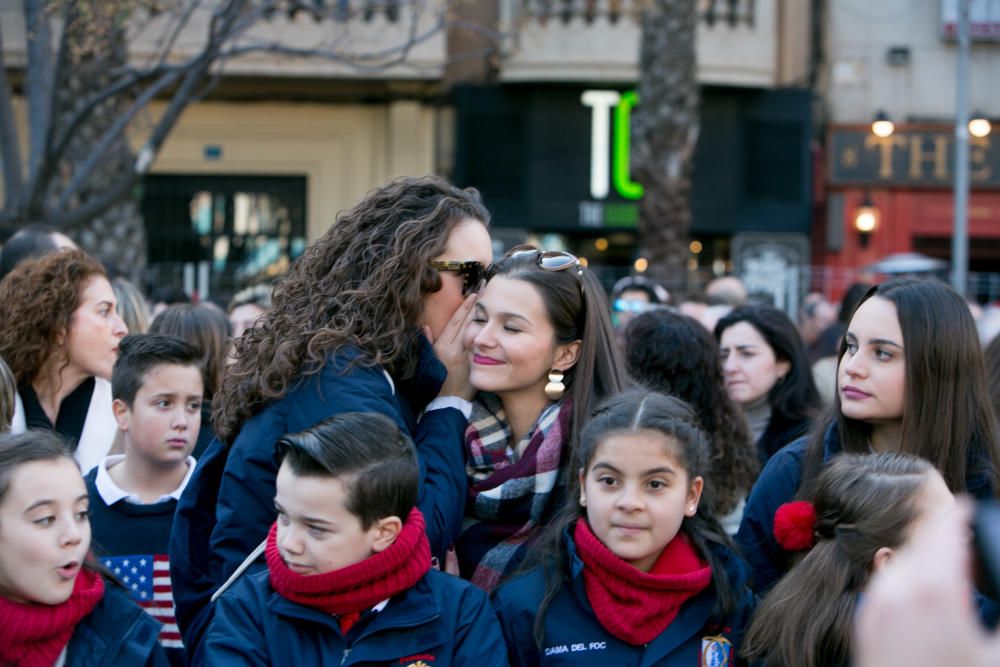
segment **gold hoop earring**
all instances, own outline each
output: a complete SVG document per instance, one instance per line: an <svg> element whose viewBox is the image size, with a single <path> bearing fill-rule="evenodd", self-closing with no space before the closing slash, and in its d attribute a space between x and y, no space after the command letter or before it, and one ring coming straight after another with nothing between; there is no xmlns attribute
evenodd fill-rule
<svg viewBox="0 0 1000 667"><path fill-rule="evenodd" d="M558 401L563 395L565 391L565 386L563 382L564 376L563 371L556 369L552 369L548 375L548 382L544 389L546 396L553 401Z"/></svg>

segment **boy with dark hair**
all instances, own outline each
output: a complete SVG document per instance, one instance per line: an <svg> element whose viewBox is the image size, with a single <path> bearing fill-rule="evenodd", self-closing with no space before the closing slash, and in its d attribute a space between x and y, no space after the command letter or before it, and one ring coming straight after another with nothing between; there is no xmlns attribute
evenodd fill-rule
<svg viewBox="0 0 1000 667"><path fill-rule="evenodd" d="M507 666L506 647L485 592L460 579L431 569L431 554L422 513L415 507L419 485L419 469L413 442L388 418L378 414L341 413L299 433L285 436L279 443L285 454L277 475L275 503L278 518L265 541L216 594L214 615L194 664L292 665L351 664L442 667L450 665ZM237 577L263 552L268 569Z"/></svg>
<svg viewBox="0 0 1000 667"><path fill-rule="evenodd" d="M112 383L113 409L124 444L124 455L110 455L85 477L90 499L90 515L95 553L151 615L164 624L159 638L173 665L187 664L175 619L169 574L168 545L176 504L196 465L190 454L199 434L203 388L200 351L177 337L158 334L127 335L119 345L120 354L113 368Z"/></svg>

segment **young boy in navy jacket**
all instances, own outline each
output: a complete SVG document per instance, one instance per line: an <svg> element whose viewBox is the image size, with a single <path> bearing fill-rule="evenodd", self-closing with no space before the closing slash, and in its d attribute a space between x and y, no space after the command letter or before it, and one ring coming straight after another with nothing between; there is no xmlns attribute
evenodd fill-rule
<svg viewBox="0 0 1000 667"><path fill-rule="evenodd" d="M180 497L195 468L195 461L190 455L199 435L203 383L200 351L179 338L160 334L139 334L123 338L112 376L112 407L124 444L124 455L109 455L85 477L90 501L89 508L95 555L121 581L138 604L164 625L159 638L173 665L187 665L181 638L176 622L169 570L168 548L174 514Z"/></svg>
<svg viewBox="0 0 1000 667"><path fill-rule="evenodd" d="M195 661L199 664L269 665L279 662L298 665L352 664L442 667L450 665L507 666L506 650L495 615L484 592L455 577L431 569L431 554L422 514L415 507L419 484L419 469L413 442L388 418L377 414L341 413L303 432L283 437L278 446L285 453L276 480L275 507L278 517L263 545L255 552L216 596L214 617ZM263 550L268 569L245 575L239 574Z"/></svg>

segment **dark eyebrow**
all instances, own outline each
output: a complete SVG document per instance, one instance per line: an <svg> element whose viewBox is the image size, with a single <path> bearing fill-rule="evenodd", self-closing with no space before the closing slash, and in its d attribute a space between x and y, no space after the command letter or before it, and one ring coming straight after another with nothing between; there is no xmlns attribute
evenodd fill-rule
<svg viewBox="0 0 1000 667"><path fill-rule="evenodd" d="M335 523L330 521L314 517L310 517L306 516L308 517L303 517L303 521L307 523L323 524L328 525L335 525ZM288 514L281 506L275 498L274 504L277 511Z"/></svg>
<svg viewBox="0 0 1000 667"><path fill-rule="evenodd" d="M516 313L505 312L496 313L496 317L515 318L520 319L531 324L531 320L524 316ZM487 308L481 303L477 302L474 307L477 310L481 310L487 313L489 312Z"/></svg>
<svg viewBox="0 0 1000 667"><path fill-rule="evenodd" d="M890 339L874 338L869 340L869 344L876 345L886 345L895 347L903 350L903 346Z"/></svg>
<svg viewBox="0 0 1000 667"><path fill-rule="evenodd" d="M37 508L45 505L56 504L57 500L47 499L42 499L34 503L27 508L24 513L28 513ZM82 500L90 499L88 494L80 494L73 502L74 505Z"/></svg>
<svg viewBox="0 0 1000 667"><path fill-rule="evenodd" d="M896 347L901 350L904 349L902 345L890 339L878 338L872 338L867 341L869 345L880 345ZM857 335L849 331L845 333L845 340L849 339L857 342Z"/></svg>
<svg viewBox="0 0 1000 667"><path fill-rule="evenodd" d="M641 476L644 477L656 474L666 474L676 476L677 472L673 469L669 467L656 467L642 472ZM617 474L622 474L620 470L619 470L609 463L603 461L594 464L590 470L606 469Z"/></svg>

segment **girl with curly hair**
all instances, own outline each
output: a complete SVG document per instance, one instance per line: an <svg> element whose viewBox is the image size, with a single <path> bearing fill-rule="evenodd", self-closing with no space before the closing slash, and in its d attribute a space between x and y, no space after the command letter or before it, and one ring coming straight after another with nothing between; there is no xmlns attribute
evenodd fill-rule
<svg viewBox="0 0 1000 667"><path fill-rule="evenodd" d="M712 335L697 320L666 309L659 309L639 315L631 321L625 330L624 339L627 368L634 379L653 390L680 398L693 407L701 427L708 436L711 449L709 472L707 476L705 502L729 535L734 535L739 525L746 499L759 471L759 461L745 421L739 407L727 396L717 344Z"/></svg>
<svg viewBox="0 0 1000 667"><path fill-rule="evenodd" d="M478 301L466 337L471 364L470 383L477 390L466 435L468 491L465 522L456 549L462 575L486 590L492 590L502 577L516 569L560 503L570 471L569 461L578 428L597 401L623 390L627 378L611 325L606 299L599 281L575 256L564 252L544 252L529 246L517 246L491 268L491 276Z"/></svg>
<svg viewBox="0 0 1000 667"><path fill-rule="evenodd" d="M402 178L371 192L353 208L341 214L326 234L311 244L274 288L272 307L234 342L234 358L215 397L213 424L218 440L209 447L180 501L172 532L171 568L178 622L190 654L196 656L201 637L211 618L210 597L264 541L274 518L275 481L281 457L276 444L284 434L302 431L335 414L346 412L378 412L391 418L416 442L421 472L419 508L425 517L433 554L441 558L459 530L465 489L462 441L468 412L468 367L461 336L493 250L487 227L490 217L475 191L458 189L438 177ZM317 525L317 536L330 527Z"/></svg>
<svg viewBox="0 0 1000 667"><path fill-rule="evenodd" d="M0 283L0 356L8 362L18 387L12 432L19 433L29 428L53 429L74 442L74 455L85 473L96 466L111 447L117 428L112 411L110 380L120 341L129 331L116 309L117 301L102 264L81 250L62 250L20 263Z"/></svg>

